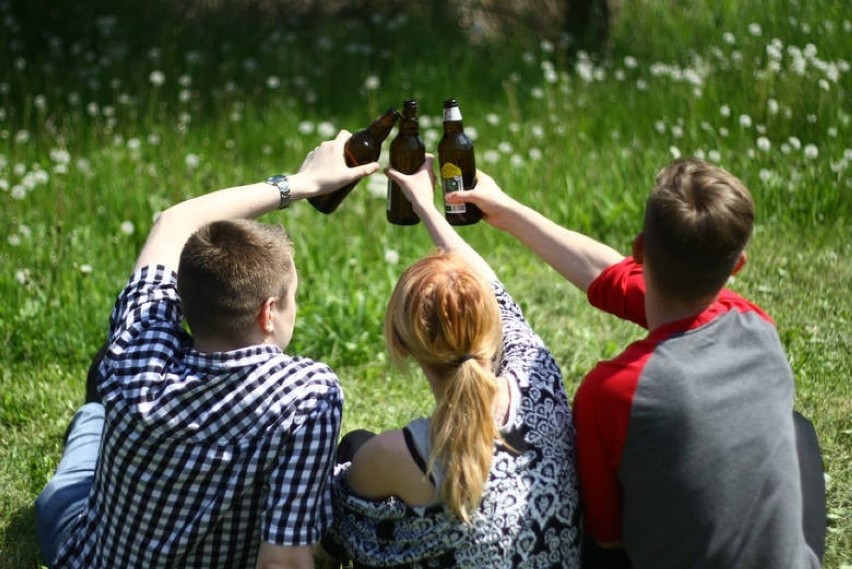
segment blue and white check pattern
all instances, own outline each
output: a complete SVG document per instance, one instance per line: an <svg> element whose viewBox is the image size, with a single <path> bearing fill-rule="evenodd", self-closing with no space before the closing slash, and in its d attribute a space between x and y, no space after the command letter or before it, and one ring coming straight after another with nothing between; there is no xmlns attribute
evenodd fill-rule
<svg viewBox="0 0 852 569"><path fill-rule="evenodd" d="M110 345L101 370L100 392L107 410L99 463L85 513L60 551L57 567L113 568L196 567L254 567L260 540L279 545L305 545L317 542L331 522L329 481L344 399L336 376L325 364L283 354L277 346L259 345L225 353L205 354L192 350L191 339L182 328L175 273L159 266L137 270L118 299L111 320Z"/></svg>

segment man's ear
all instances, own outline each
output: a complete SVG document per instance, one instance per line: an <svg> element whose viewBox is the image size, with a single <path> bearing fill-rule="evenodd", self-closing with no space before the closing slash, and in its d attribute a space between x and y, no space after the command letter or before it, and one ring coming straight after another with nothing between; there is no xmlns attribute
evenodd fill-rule
<svg viewBox="0 0 852 569"><path fill-rule="evenodd" d="M269 297L261 307L257 317L257 323L261 330L268 334L272 333L274 329L272 314L276 301L275 297Z"/></svg>
<svg viewBox="0 0 852 569"><path fill-rule="evenodd" d="M735 275L744 267L747 262L747 255L745 251L742 251L739 256L731 272L731 275Z"/></svg>
<svg viewBox="0 0 852 569"><path fill-rule="evenodd" d="M632 256L638 264L644 264L644 248L645 250L644 232L639 232L634 239L632 247Z"/></svg>

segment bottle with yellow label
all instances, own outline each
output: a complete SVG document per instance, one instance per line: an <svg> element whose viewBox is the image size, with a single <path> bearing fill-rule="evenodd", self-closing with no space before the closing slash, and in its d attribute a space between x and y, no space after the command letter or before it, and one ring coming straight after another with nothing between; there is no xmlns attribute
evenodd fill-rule
<svg viewBox="0 0 852 569"><path fill-rule="evenodd" d="M447 204L446 199L447 195L453 192L471 190L476 184L476 168L473 144L469 137L464 133L461 113L456 99L451 98L444 101L444 113L443 117L444 133L438 147L439 166L445 206L445 215L450 225L469 225L477 222L483 217L480 209L472 204Z"/></svg>

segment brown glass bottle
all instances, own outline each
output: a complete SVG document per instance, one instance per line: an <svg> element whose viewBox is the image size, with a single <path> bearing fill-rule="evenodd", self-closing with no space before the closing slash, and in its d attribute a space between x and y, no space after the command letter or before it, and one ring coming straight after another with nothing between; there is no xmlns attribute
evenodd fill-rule
<svg viewBox="0 0 852 569"><path fill-rule="evenodd" d="M417 100L410 99L404 101L398 134L391 144L390 149L390 166L404 174L412 174L418 171L425 161L425 145L419 135L418 114ZM411 204L398 184L389 179L388 183L387 206L387 220L391 223L398 225L414 225L420 221Z"/></svg>
<svg viewBox="0 0 852 569"><path fill-rule="evenodd" d="M446 204L446 196L455 191L463 191L472 189L476 184L476 169L473 142L463 131L462 116L456 99L451 98L444 101L444 114L443 119L444 133L438 147L440 174L444 197L445 209L445 217L451 225L468 225L478 222L482 217L481 209L472 204Z"/></svg>
<svg viewBox="0 0 852 569"><path fill-rule="evenodd" d="M370 126L354 133L346 143L344 151L347 165L352 167L378 161L381 151L381 144L387 137L399 117L399 111L390 107L386 112L375 120ZM328 194L312 197L307 200L320 212L329 214L336 210L340 204L357 184L359 180L356 180Z"/></svg>

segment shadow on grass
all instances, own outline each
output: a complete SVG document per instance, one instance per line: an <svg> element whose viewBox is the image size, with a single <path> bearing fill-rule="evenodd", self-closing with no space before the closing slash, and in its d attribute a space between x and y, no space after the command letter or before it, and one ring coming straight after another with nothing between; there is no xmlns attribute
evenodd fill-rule
<svg viewBox="0 0 852 569"><path fill-rule="evenodd" d="M40 550L36 534L34 506L30 505L16 511L9 516L9 523L4 530L2 540L3 548L0 552L0 569L31 569L43 567L43 561L40 554Z"/></svg>

